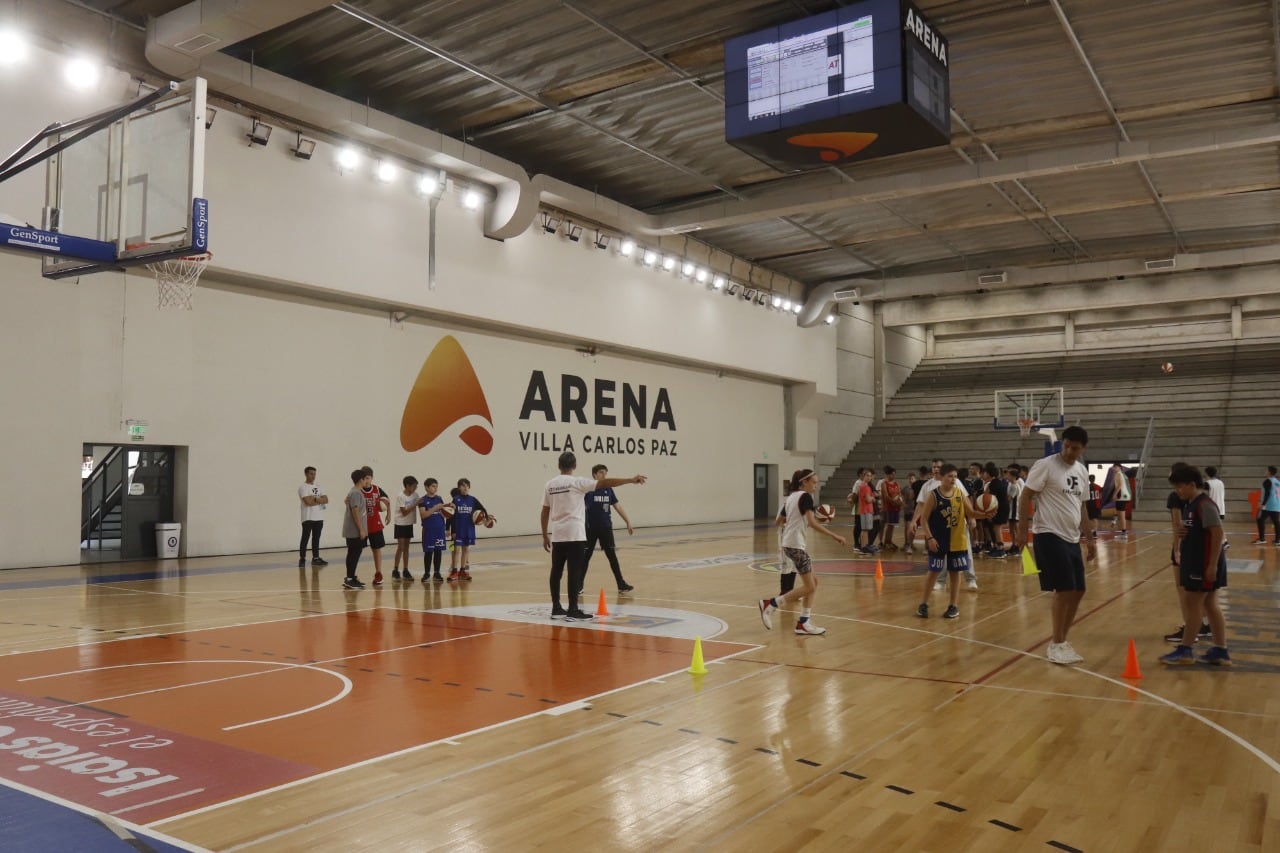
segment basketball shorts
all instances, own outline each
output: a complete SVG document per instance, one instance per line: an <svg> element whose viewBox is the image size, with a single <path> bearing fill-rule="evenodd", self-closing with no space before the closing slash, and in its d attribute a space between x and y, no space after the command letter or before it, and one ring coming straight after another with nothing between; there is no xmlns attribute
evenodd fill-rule
<svg viewBox="0 0 1280 853"><path fill-rule="evenodd" d="M928 552L928 571L938 573L943 571L954 572L960 572L969 571L971 567L969 553L965 551L952 551L948 552Z"/></svg>
<svg viewBox="0 0 1280 853"><path fill-rule="evenodd" d="M885 524L898 524L901 519L901 514L899 510L888 510L885 514Z"/></svg>
<svg viewBox="0 0 1280 853"><path fill-rule="evenodd" d="M454 542L455 546L472 546L476 544L476 538L474 528L467 531L461 531L455 530L454 537Z"/></svg>
<svg viewBox="0 0 1280 853"><path fill-rule="evenodd" d="M447 541L443 538L438 538L430 539L424 535L422 542L422 547L425 552L441 552L447 550Z"/></svg>
<svg viewBox="0 0 1280 853"><path fill-rule="evenodd" d="M1221 561L1213 583L1206 585L1202 565L1188 565L1191 561L1184 559L1179 567L1179 581L1182 588L1190 592L1210 592L1227 587L1227 568Z"/></svg>
<svg viewBox="0 0 1280 853"><path fill-rule="evenodd" d="M873 527L874 521L874 513L860 513L860 523L863 530L868 531Z"/></svg>
<svg viewBox="0 0 1280 853"><path fill-rule="evenodd" d="M1101 516L1101 508L1091 501L1085 503L1087 515L1087 517L1092 520L1098 520Z"/></svg>
<svg viewBox="0 0 1280 853"><path fill-rule="evenodd" d="M793 563L798 574L806 574L812 571L812 565L810 557L806 551L798 548L784 547L783 551L786 556Z"/></svg>
<svg viewBox="0 0 1280 853"><path fill-rule="evenodd" d="M1115 500L1115 509L1118 514L1126 512L1129 505L1129 501Z"/></svg>
<svg viewBox="0 0 1280 853"><path fill-rule="evenodd" d="M382 529L377 531L370 531L368 535L367 541L369 548L378 549L384 548L386 544L384 532Z"/></svg>
<svg viewBox="0 0 1280 853"><path fill-rule="evenodd" d="M394 539L399 540L405 539L410 540L413 538L414 532L414 525L404 525L396 524L394 527Z"/></svg>
<svg viewBox="0 0 1280 853"><path fill-rule="evenodd" d="M1042 591L1085 591L1085 571L1083 555L1079 543L1069 542L1051 533L1034 533L1033 538L1033 551L1036 563L1040 570L1040 587Z"/></svg>

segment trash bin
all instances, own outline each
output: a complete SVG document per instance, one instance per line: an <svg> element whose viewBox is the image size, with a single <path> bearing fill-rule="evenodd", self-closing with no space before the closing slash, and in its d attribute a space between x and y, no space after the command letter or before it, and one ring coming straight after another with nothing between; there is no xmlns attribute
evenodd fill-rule
<svg viewBox="0 0 1280 853"><path fill-rule="evenodd" d="M179 556L179 548L182 524L178 523L155 523L156 550L158 558L174 558Z"/></svg>

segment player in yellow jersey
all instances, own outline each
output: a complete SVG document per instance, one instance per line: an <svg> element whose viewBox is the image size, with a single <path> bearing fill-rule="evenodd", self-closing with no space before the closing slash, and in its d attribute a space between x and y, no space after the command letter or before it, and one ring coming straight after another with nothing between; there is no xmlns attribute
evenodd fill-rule
<svg viewBox="0 0 1280 853"><path fill-rule="evenodd" d="M969 520L977 516L968 496L957 486L957 467L948 463L942 465L938 473L940 485L926 494L923 505L917 508L917 516L922 519L927 531L926 545L928 560L928 572L924 579L921 603L916 612L916 616L928 618L928 598L941 572L957 573L970 571L969 532ZM958 602L959 584L954 576L949 586L949 605L943 617L951 619L959 617Z"/></svg>

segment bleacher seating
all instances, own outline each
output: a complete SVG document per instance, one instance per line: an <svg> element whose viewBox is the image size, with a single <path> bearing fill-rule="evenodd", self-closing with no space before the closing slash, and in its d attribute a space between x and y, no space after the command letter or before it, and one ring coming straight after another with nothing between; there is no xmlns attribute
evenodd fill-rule
<svg viewBox="0 0 1280 853"><path fill-rule="evenodd" d="M1248 491L1258 489L1269 464L1280 465L1280 341L1184 346L1179 348L1122 352L1077 352L1056 355L923 360L890 401L884 419L876 420L821 489L824 501L842 505L860 466L893 464L904 482L908 472L938 456L963 468L973 461L993 461L1001 468L1014 460L1029 465L1043 455L1043 440L1035 435L1022 440L1017 431L993 431L993 393L999 388L1064 387L1066 423L1083 425L1091 434L1086 461L1137 464L1150 425L1154 425L1147 484L1134 513L1141 521L1163 520L1167 470L1174 461L1184 460L1198 466L1216 465L1226 487L1228 521L1241 521L1249 517ZM1176 365L1173 373L1165 375L1159 367L1166 360Z"/></svg>

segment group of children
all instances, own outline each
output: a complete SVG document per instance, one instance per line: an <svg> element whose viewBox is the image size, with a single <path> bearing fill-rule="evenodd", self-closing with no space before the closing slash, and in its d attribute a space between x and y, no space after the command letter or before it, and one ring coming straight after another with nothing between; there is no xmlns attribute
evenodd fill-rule
<svg viewBox="0 0 1280 853"><path fill-rule="evenodd" d="M924 466L909 474L905 483L898 480L894 466L885 465L883 479L874 482L874 470L868 467L859 469L858 478L846 501L854 510L854 552L867 555L900 551L894 540L895 528L907 519L901 551L908 556L914 553L913 531L920 525L915 517L917 506L938 482L941 460L934 460L932 468ZM995 510L980 518L974 531L974 550L984 557L1003 558L1017 549L1005 549L1003 531L1006 527L1011 540L1016 520L1017 495L1028 469L1015 462L1002 470L992 463L970 463L968 478L962 477L957 468L957 480L965 494L975 501L983 493L992 495L996 502Z"/></svg>
<svg viewBox="0 0 1280 853"><path fill-rule="evenodd" d="M403 492L396 496L393 532L396 548L391 579L408 583L415 581L410 566L410 547L416 523L421 522L424 557L422 581L444 582L442 560L445 549L451 550L451 569L447 582L470 581L470 549L476 543L476 526L493 527L497 520L470 491L470 480L460 478L447 503L438 493L440 483L434 478L427 478L423 484L425 495L418 493L419 481L411 475L403 478ZM382 550L386 545L385 528L391 521L391 501L386 492L373 483L373 470L366 466L351 473L353 487L346 497L343 534L347 544L346 575L342 586L348 589L362 589L365 585L357 576L358 562L365 546L372 550L374 566L373 586L383 585Z"/></svg>

